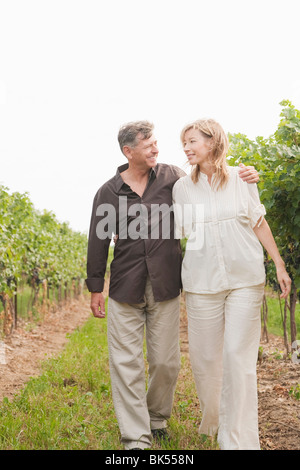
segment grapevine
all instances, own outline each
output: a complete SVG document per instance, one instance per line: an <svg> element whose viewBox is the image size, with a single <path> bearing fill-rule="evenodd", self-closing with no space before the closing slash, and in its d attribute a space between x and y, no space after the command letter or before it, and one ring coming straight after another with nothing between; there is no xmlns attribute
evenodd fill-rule
<svg viewBox="0 0 300 470"><path fill-rule="evenodd" d="M300 296L300 171L300 111L295 108L290 101L285 100L280 103L282 107L281 118L276 132L268 138L258 137L253 141L242 134L229 135L230 141L230 154L229 163L237 165L241 160L244 164L253 165L259 172L261 177L258 185L261 201L265 205L267 213L267 219L275 238L288 272L292 280L291 294L285 302L283 323L285 329L287 309L290 311L291 337L291 343L296 340L297 335L295 317L296 303ZM266 254L265 261L267 276L267 282L274 291L279 290L274 266ZM286 340L286 347L289 348ZM284 334L286 339L286 330Z"/></svg>
<svg viewBox="0 0 300 470"><path fill-rule="evenodd" d="M53 213L46 211L40 212L35 209L27 194L22 194L18 192L10 193L7 187L0 186L0 300L3 306L4 326L5 333L9 333L16 324L16 304L15 300L18 290L18 286L24 282L31 286L33 294L33 304L42 285L46 290L49 297L49 289L56 289L61 292L62 286L67 293L67 287L75 282L81 286L85 275L87 239L86 235L72 230L67 223L62 223L58 221Z"/></svg>

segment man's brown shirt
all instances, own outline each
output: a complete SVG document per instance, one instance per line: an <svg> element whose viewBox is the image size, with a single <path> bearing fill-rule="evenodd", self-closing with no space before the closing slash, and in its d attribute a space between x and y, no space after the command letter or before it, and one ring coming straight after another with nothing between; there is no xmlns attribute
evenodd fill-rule
<svg viewBox="0 0 300 470"><path fill-rule="evenodd" d="M121 173L128 168L128 163L118 168L116 175L104 184L95 195L92 212L89 236L86 284L90 292L102 292L103 288L109 247L113 233L119 235L114 248L114 256L110 269L110 277L109 296L118 302L133 303L143 303L146 280L149 274L154 295L156 301L166 301L179 295L181 287L181 267L182 257L180 240L174 239L174 219L172 210L166 210L172 207L172 189L175 182L186 173L174 165L158 164L150 171L148 184L141 198L122 180ZM170 228L169 233L164 233L164 227L168 227L168 221ZM104 239L103 232L104 227L108 234ZM141 204L144 211L138 211ZM134 227L134 237L130 236ZM136 237L139 230L142 236Z"/></svg>

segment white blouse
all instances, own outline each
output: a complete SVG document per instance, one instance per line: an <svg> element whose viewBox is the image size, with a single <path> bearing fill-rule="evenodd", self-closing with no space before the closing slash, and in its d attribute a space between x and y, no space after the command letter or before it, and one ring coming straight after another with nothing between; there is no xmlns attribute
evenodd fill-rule
<svg viewBox="0 0 300 470"><path fill-rule="evenodd" d="M188 292L197 293L213 293L243 287L257 285L265 282L265 275L263 249L253 230L257 222L261 223L266 212L265 207L261 204L256 184L249 184L242 181L238 174L239 167L228 167L229 179L224 188L215 190L211 187L205 174L201 172L199 180L195 185L189 175L179 179L175 184L173 190L173 202L175 221L175 238L188 238L182 266L182 277L183 289Z"/></svg>

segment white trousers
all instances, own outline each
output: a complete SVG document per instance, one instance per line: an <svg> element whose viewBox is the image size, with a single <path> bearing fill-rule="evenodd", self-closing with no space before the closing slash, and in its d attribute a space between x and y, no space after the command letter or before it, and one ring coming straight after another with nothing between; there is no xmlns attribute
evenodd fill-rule
<svg viewBox="0 0 300 470"><path fill-rule="evenodd" d="M186 292L186 305L188 316L188 326L190 358L201 408L202 412L202 419L199 432L204 434L215 435L218 431L218 442L221 449L226 450L255 450L260 449L258 427L257 383L256 368L261 328L261 306L264 289L264 285L230 290L215 294L195 294Z"/></svg>
<svg viewBox="0 0 300 470"><path fill-rule="evenodd" d="M121 435L121 440L126 450L135 447L150 448L152 439L151 429L157 429L166 427L166 420L170 417L172 408L175 389L180 366L179 329L180 303L180 297L162 302L155 302L149 277L146 285L144 302L140 304L119 303L109 297L108 304L108 339L110 370L113 401ZM145 364L143 352L144 328L146 332L147 360L149 365L148 389L146 393L145 372Z"/></svg>

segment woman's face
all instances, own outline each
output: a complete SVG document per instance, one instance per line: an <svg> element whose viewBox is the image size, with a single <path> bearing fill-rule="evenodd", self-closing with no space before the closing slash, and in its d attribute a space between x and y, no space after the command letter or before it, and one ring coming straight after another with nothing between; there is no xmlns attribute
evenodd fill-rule
<svg viewBox="0 0 300 470"><path fill-rule="evenodd" d="M184 134L183 149L189 161L190 165L203 164L209 161L210 145L210 139L203 136L199 130L195 129L190 129Z"/></svg>

